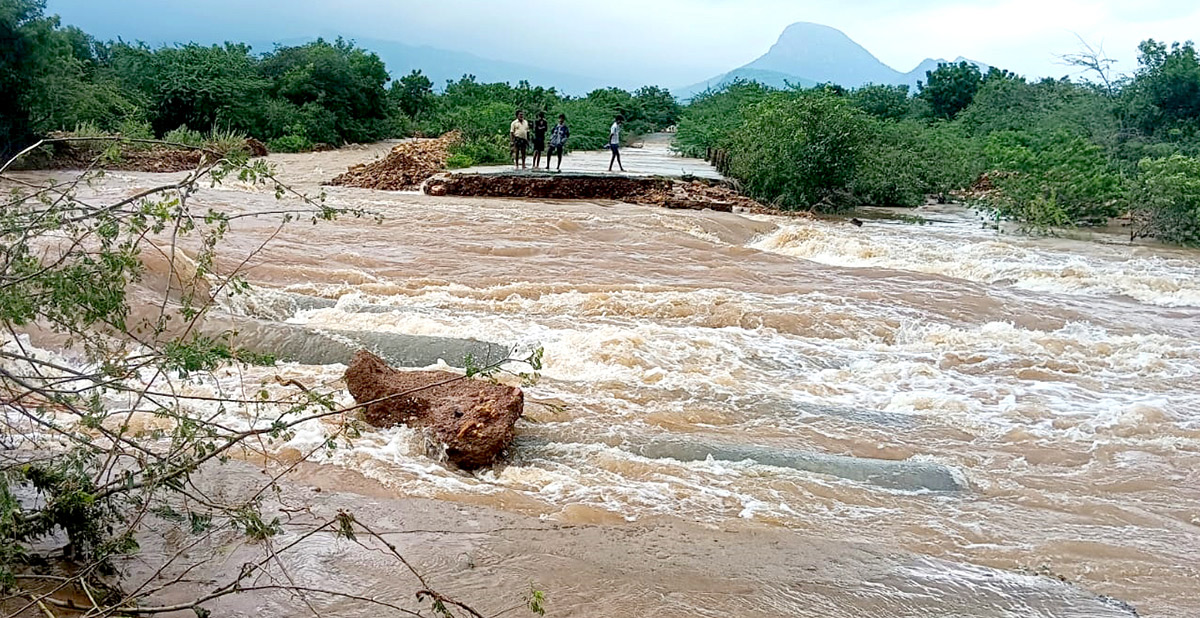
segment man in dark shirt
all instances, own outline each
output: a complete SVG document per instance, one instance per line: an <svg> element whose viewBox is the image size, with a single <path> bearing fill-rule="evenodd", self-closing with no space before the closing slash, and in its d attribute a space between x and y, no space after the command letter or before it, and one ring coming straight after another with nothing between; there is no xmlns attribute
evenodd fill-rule
<svg viewBox="0 0 1200 618"><path fill-rule="evenodd" d="M550 159L557 153L558 158L557 171L561 171L561 165L566 143L570 133L569 129L566 123L566 118L564 114L558 115L558 123L552 131L548 154L546 160L546 168L550 169Z"/></svg>
<svg viewBox="0 0 1200 618"><path fill-rule="evenodd" d="M548 125L544 111L539 111L533 129L533 169L538 169L541 156L546 146L545 140L548 129ZM549 170L549 156L547 156L546 166Z"/></svg>

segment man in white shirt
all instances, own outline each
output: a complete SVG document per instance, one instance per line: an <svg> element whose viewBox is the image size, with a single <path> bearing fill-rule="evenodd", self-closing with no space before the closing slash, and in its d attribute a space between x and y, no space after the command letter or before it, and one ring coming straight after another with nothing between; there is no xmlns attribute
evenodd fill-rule
<svg viewBox="0 0 1200 618"><path fill-rule="evenodd" d="M516 119L510 124L510 137L512 144L514 165L516 169L524 169L526 166L526 161L529 132L529 125L522 110L516 111Z"/></svg>
<svg viewBox="0 0 1200 618"><path fill-rule="evenodd" d="M625 171L621 162L620 155L620 134L624 116L618 115L615 120L610 129L609 146L612 152L612 158L610 161L609 171L611 172L615 162L623 173Z"/></svg>

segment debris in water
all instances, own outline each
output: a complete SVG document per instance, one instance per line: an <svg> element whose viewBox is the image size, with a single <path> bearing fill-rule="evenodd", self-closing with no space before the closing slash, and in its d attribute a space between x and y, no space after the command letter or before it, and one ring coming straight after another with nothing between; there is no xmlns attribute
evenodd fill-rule
<svg viewBox="0 0 1200 618"><path fill-rule="evenodd" d="M266 157L269 153L267 147L260 141L254 138L247 138L245 142L246 149L250 152L251 156L256 157Z"/></svg>
<svg viewBox="0 0 1200 618"><path fill-rule="evenodd" d="M365 350L359 350L344 375L349 391L359 404L371 403L365 407L364 418L375 427L388 428L400 423L426 429L444 450L447 460L462 468L474 469L490 465L513 440L515 424L523 412L523 394L520 389L440 371L398 371L387 365L384 360Z"/></svg>

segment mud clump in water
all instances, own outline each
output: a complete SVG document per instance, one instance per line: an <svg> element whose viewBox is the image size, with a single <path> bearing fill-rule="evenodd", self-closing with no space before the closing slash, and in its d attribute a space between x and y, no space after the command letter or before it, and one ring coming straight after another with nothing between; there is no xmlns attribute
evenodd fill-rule
<svg viewBox="0 0 1200 618"><path fill-rule="evenodd" d="M334 185L380 190L410 190L418 188L424 181L444 170L450 154L448 150L462 139L458 132L452 132L435 139L410 141L397 145L386 157L372 163L355 165L346 172L334 178L329 184Z"/></svg>
<svg viewBox="0 0 1200 618"><path fill-rule="evenodd" d="M265 144L254 138L247 138L245 142L246 149L250 152L251 156L256 157L263 157L268 156L269 152Z"/></svg>
<svg viewBox="0 0 1200 618"><path fill-rule="evenodd" d="M385 428L401 424L427 429L436 441L444 447L447 460L463 469L473 469L490 465L513 440L515 424L523 412L523 392L517 388L482 381L466 379L451 373L435 371L401 372L390 367L379 357L361 349L355 355L345 375L349 391L358 403L378 402L365 406L364 418L373 426Z"/></svg>

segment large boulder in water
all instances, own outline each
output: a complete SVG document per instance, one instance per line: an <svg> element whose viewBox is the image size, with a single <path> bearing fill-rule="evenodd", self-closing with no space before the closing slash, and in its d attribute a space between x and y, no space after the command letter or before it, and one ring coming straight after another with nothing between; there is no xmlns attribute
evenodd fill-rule
<svg viewBox="0 0 1200 618"><path fill-rule="evenodd" d="M349 391L359 404L366 404L364 414L366 421L377 427L388 428L400 423L428 430L434 439L444 447L447 459L461 468L472 469L490 465L514 438L514 425L523 412L523 394L520 389L440 371L397 371L380 358L364 349L355 354L345 376Z"/></svg>

